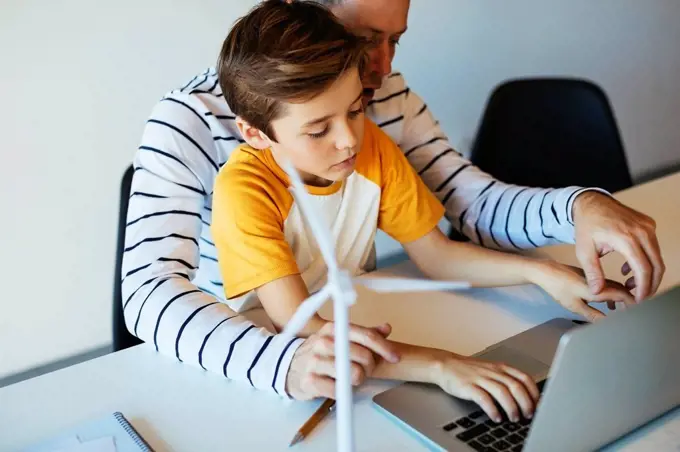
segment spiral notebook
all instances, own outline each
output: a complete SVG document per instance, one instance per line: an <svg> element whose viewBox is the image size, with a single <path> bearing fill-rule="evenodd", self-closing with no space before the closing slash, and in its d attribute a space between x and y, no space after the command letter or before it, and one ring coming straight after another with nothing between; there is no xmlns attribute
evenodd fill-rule
<svg viewBox="0 0 680 452"><path fill-rule="evenodd" d="M24 450L23 452L155 452L119 411L104 417L86 422L51 439Z"/></svg>

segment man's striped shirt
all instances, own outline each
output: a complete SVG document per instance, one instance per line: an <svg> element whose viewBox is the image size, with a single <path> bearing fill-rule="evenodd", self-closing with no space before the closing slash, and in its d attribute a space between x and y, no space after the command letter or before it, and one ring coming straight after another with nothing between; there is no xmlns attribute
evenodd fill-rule
<svg viewBox="0 0 680 452"><path fill-rule="evenodd" d="M215 246L210 232L213 185L218 171L239 143L243 142L235 125L234 117L221 92L215 70L211 68L166 95L155 107L146 125L134 163L135 169L129 206L126 232L122 285L125 320L130 331L162 353L233 379L242 380L259 389L268 389L284 396L286 376L293 356L302 340L287 341L256 326L224 305L223 283L217 263ZM472 240L485 246L517 250L564 242L574 242L572 205L581 188L543 189L522 187L505 184L482 172L454 150L424 102L408 88L401 74L393 73L386 78L367 108L367 115L395 141L425 183L442 203L453 226Z"/></svg>

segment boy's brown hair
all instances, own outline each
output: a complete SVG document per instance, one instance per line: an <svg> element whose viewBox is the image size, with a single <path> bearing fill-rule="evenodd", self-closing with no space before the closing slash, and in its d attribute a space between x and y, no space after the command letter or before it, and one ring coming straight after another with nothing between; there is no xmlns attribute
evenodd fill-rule
<svg viewBox="0 0 680 452"><path fill-rule="evenodd" d="M267 0L254 7L248 14L237 21L223 44L217 65L218 76L225 99L233 112L274 140L276 139L270 126L272 120L281 116L281 102L302 102L310 100L324 91L348 69L358 67L360 75L364 65L364 40L345 29L327 8L311 1L301 1Z"/></svg>

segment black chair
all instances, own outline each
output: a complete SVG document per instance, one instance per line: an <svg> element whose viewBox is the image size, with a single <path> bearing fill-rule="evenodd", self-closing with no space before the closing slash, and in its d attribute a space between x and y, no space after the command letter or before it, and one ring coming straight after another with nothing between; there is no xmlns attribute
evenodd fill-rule
<svg viewBox="0 0 680 452"><path fill-rule="evenodd" d="M513 80L503 83L494 90L486 107L471 154L471 162L503 182L535 187L564 187L573 185L596 187L615 192L633 185L619 132L611 106L604 91L592 82L577 79L542 78Z"/></svg>
<svg viewBox="0 0 680 452"><path fill-rule="evenodd" d="M513 80L502 83L493 92L486 106L471 153L471 161L480 168L503 182L532 187L564 187L573 185L603 188L613 193L633 185L619 132L611 106L604 91L593 83L585 80L557 78L538 78ZM452 227L450 237L455 240L467 240Z"/></svg>
<svg viewBox="0 0 680 452"><path fill-rule="evenodd" d="M123 311L121 287L122 271L122 261L125 244L125 234L127 219L127 213L132 181L134 170L131 165L124 173L121 185L118 224L118 235L116 253L116 259L114 275L113 302L113 351L119 351L142 343L142 341L130 333L126 328Z"/></svg>

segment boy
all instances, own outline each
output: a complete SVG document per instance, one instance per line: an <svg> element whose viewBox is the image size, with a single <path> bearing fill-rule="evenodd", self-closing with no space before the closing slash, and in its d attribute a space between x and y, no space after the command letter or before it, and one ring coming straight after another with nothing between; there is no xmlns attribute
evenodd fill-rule
<svg viewBox="0 0 680 452"><path fill-rule="evenodd" d="M559 264L499 253L468 244L449 241L436 226L445 210L425 186L396 146L377 126L363 117L361 74L364 43L344 29L327 10L313 4L272 0L262 3L237 22L224 43L218 64L219 79L226 99L236 115L239 129L247 144L236 150L215 181L212 228L229 306L241 311L261 303L277 328L283 327L303 300L325 282L326 266L288 188L288 177L281 168L283 159L291 160L315 201L318 215L324 216L332 231L340 266L357 275L373 268L371 250L378 227L399 241L422 272L434 279L465 280L478 287L536 283L567 308L583 301L632 301L631 295L620 285L613 283L600 295L592 297L582 275ZM400 344L401 363L379 362L373 375L382 378L432 382L458 397L476 401L493 419L501 419L493 400L497 400L511 420L532 416L539 393L532 379L522 372L499 364L486 363L437 350ZM303 334L311 334L328 323L318 316L308 323Z"/></svg>

